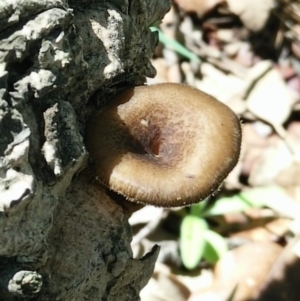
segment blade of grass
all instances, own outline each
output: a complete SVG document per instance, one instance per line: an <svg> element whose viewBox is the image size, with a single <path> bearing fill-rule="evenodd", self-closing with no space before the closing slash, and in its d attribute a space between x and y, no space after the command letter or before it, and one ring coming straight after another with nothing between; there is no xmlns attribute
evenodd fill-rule
<svg viewBox="0 0 300 301"><path fill-rule="evenodd" d="M238 285L237 283L231 293L226 300L227 301L233 301L234 298L238 287Z"/></svg>
<svg viewBox="0 0 300 301"><path fill-rule="evenodd" d="M200 58L195 54L190 51L185 47L177 41L166 36L159 28L155 27L150 27L150 30L153 31L157 31L159 35L159 41L164 45L167 47L172 49L184 57L192 61L200 62Z"/></svg>

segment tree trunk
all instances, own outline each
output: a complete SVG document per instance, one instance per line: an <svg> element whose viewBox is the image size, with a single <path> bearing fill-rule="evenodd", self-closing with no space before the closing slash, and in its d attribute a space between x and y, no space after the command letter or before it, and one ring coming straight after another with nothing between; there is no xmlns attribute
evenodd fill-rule
<svg viewBox="0 0 300 301"><path fill-rule="evenodd" d="M142 84L147 76L151 77L156 73L149 60L157 43L157 35L148 29L163 17L170 5L168 0L113 0L109 1L67 0L0 0L0 300L47 300L51 301L100 300L139 300L139 292L151 276L158 251L156 247L142 259L133 259L130 245L131 233L123 207L112 199L93 179L92 173L88 167L88 154L84 145L84 135L85 123L94 111L109 102L112 96L127 87Z"/></svg>

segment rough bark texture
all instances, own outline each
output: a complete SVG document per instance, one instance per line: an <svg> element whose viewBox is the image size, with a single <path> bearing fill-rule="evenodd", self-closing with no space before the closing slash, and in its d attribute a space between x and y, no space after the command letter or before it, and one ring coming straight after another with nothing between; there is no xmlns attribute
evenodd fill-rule
<svg viewBox="0 0 300 301"><path fill-rule="evenodd" d="M157 43L157 35L149 31L149 27L161 19L169 7L169 0L113 0L109 1L19 0L0 0L0 300L91 300L138 300L140 290L150 278L158 251L156 247L142 259L133 259L130 247L131 233L124 210L95 182L88 168L88 155L84 145L84 126L93 111L110 101L112 95L129 86L142 84L145 76L153 76L155 71L149 60Z"/></svg>

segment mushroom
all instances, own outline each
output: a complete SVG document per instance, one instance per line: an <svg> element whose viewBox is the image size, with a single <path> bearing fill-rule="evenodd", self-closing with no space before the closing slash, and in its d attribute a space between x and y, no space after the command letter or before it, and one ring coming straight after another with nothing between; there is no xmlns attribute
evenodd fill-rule
<svg viewBox="0 0 300 301"><path fill-rule="evenodd" d="M103 110L98 112L87 125L86 134L86 146L94 163L94 170L98 180L111 190L126 197L129 201L157 206L170 207L184 206L201 201L216 190L236 164L239 158L241 141L241 125L239 119L228 107L211 96L194 88L181 84L166 83L154 85L134 87L120 94Z"/></svg>

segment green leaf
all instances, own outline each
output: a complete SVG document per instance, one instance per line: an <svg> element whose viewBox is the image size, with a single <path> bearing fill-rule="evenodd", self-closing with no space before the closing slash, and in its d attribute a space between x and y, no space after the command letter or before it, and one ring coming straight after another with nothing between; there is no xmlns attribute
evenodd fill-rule
<svg viewBox="0 0 300 301"><path fill-rule="evenodd" d="M201 217L203 213L205 206L206 206L205 201L204 199L202 202L195 204L190 207L190 214L196 216Z"/></svg>
<svg viewBox="0 0 300 301"><path fill-rule="evenodd" d="M254 205L259 206L267 206L277 212L283 216L293 218L298 218L300 215L300 208L298 204L288 195L284 189L275 185L270 186L254 188L246 191L241 194L243 198Z"/></svg>
<svg viewBox="0 0 300 301"><path fill-rule="evenodd" d="M181 224L180 233L180 250L182 261L184 265L187 269L194 269L199 263L202 257L205 245L204 234L208 227L207 226L206 221L198 217L191 215L187 215L189 216L184 217Z"/></svg>
<svg viewBox="0 0 300 301"><path fill-rule="evenodd" d="M184 57L185 57L192 61L200 62L200 60L198 56L189 50L177 41L173 39L166 36L161 30L156 27L150 27L150 30L153 31L157 31L159 35L159 41L164 45L167 47L172 49Z"/></svg>
<svg viewBox="0 0 300 301"><path fill-rule="evenodd" d="M203 256L208 262L213 264L217 262L223 255L227 253L228 249L227 243L226 241L222 236L215 232L210 230L208 230L204 232L204 238L206 242L204 250Z"/></svg>
<svg viewBox="0 0 300 301"><path fill-rule="evenodd" d="M216 215L222 215L227 213L236 212L240 212L244 211L249 208L254 207L260 207L267 206L277 212L284 216L288 217L295 218L300 216L300 206L295 203L287 194L284 189L280 187L275 185L270 186L253 188L238 194L231 197L226 197L218 199L216 203L210 208L202 212L202 216L206 217Z"/></svg>
<svg viewBox="0 0 300 301"><path fill-rule="evenodd" d="M240 193L236 195L231 197L224 197L217 200L213 206L206 211L204 212L204 216L208 216L221 215L228 213L235 212L240 212L252 207L253 207L253 205L242 197Z"/></svg>

